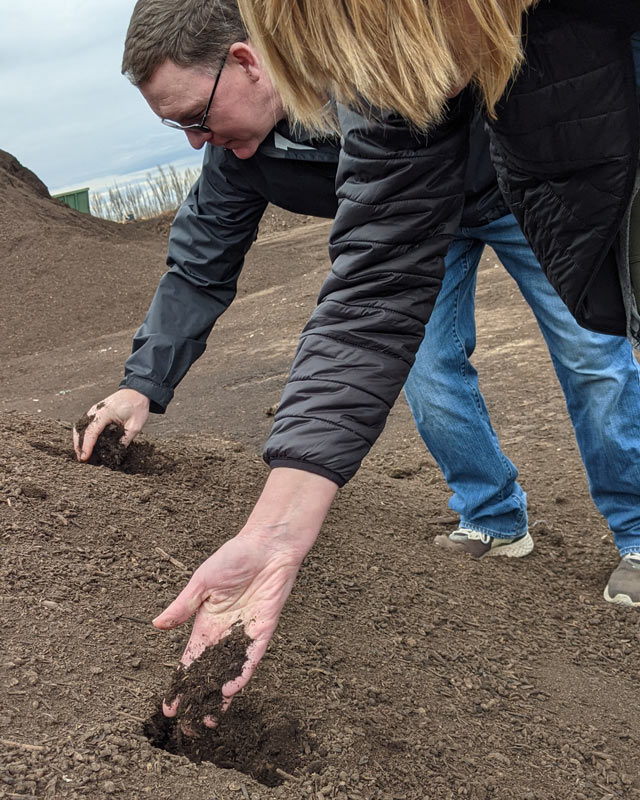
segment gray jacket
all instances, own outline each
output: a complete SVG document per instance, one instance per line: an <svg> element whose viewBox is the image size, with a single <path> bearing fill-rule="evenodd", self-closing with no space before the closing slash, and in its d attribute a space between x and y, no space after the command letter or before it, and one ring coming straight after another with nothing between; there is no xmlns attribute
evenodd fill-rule
<svg viewBox="0 0 640 800"><path fill-rule="evenodd" d="M336 141L315 142L294 134L282 122L271 132L251 159L241 160L222 148L207 145L201 175L176 215L170 234L167 261L169 271L162 277L146 317L134 338L132 353L125 365L125 376L120 386L135 389L149 398L151 412L163 413L173 396L174 390L191 366L205 351L207 338L218 317L226 310L235 297L237 282L247 252L256 238L259 222L269 202L293 212L331 218L336 214L335 177L339 148Z"/></svg>

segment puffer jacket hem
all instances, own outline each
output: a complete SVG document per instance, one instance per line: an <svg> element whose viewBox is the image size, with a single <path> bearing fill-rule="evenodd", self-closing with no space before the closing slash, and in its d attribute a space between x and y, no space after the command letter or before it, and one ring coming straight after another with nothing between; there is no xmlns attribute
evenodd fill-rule
<svg viewBox="0 0 640 800"><path fill-rule="evenodd" d="M319 475L328 479L337 484L339 488L345 485L347 481L344 477L318 464L296 459L278 458L271 459L265 454L264 459L271 469L281 467L297 469Z"/></svg>

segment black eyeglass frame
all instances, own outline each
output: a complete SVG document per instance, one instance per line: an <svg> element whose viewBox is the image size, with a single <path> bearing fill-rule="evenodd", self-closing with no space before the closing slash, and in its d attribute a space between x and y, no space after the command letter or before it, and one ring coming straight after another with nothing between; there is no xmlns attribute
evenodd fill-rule
<svg viewBox="0 0 640 800"><path fill-rule="evenodd" d="M188 125L183 125L169 119L161 118L161 123L172 128L184 131L196 131L204 133L212 133L212 129L205 123L209 115L214 96L222 73L227 61L227 53L225 56L216 75L213 86L201 123L196 123Z"/></svg>

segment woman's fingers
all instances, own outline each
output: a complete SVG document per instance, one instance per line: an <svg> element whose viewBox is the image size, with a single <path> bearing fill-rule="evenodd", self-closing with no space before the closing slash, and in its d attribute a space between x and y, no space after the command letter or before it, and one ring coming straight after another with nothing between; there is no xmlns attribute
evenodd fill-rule
<svg viewBox="0 0 640 800"><path fill-rule="evenodd" d="M162 630L169 630L174 628L185 622L198 610L206 596L206 591L198 579L194 576L171 604L152 621L153 626Z"/></svg>
<svg viewBox="0 0 640 800"><path fill-rule="evenodd" d="M169 703L163 700L162 707L164 715L168 717L174 717L177 713L179 705L180 700L179 695Z"/></svg>

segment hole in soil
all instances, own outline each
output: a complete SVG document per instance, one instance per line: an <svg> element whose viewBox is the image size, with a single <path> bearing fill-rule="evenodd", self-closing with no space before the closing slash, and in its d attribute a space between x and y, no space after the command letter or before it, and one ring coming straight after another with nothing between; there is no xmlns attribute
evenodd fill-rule
<svg viewBox="0 0 640 800"><path fill-rule="evenodd" d="M175 718L164 717L161 706L145 723L143 729L145 735L153 746L175 755L185 756L196 763L208 761L223 769L234 769L254 779L266 787L274 787L283 783L286 776L281 773L292 774L300 765L306 739L297 720L277 709L264 706L252 707L243 702L246 698L237 698L232 706L221 717L217 728L202 730L197 737L190 737L183 734Z"/></svg>
<svg viewBox="0 0 640 800"><path fill-rule="evenodd" d="M105 458L101 452L90 459L89 464L100 465L131 475L160 475L172 471L175 467L175 462L167 456L157 451L153 444L146 442L132 442L128 448L121 447L116 458L108 454ZM76 462L76 456L74 451L68 447L57 446L51 443L35 441L30 441L29 444L32 448L51 456L62 460Z"/></svg>
<svg viewBox="0 0 640 800"><path fill-rule="evenodd" d="M94 445L87 463L123 472L127 474L157 475L169 471L174 465L170 459L156 452L155 446L148 442L132 442L128 447L120 442L125 433L122 423L111 423L106 425ZM84 414L74 425L79 437L81 447L84 440L85 432L96 416ZM99 403L97 408L102 407Z"/></svg>
<svg viewBox="0 0 640 800"><path fill-rule="evenodd" d="M160 475L171 471L175 466L174 462L167 456L157 451L154 444L146 442L132 442L126 449L120 463L114 466L105 463L104 465L122 472L133 475Z"/></svg>

